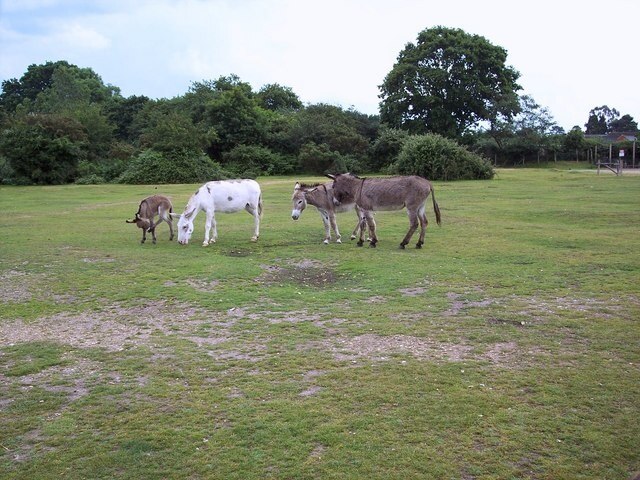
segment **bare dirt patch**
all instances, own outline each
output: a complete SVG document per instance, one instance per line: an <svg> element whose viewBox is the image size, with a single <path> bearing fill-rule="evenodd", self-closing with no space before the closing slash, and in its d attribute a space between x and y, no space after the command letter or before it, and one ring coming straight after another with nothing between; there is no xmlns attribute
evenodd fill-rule
<svg viewBox="0 0 640 480"><path fill-rule="evenodd" d="M192 307L159 302L154 304L134 307L126 307L115 305L108 307L101 311L84 312L79 314L62 313L28 322L18 319L0 324L0 346L26 342L43 341L53 342L79 348L100 348L110 351L120 351L127 347L152 344L152 335L160 333L166 335L177 335L187 338L193 337L198 340L198 327L211 320L209 313Z"/></svg>
<svg viewBox="0 0 640 480"><path fill-rule="evenodd" d="M210 292L214 291L219 284L219 281L215 280L195 279L191 279L187 281L187 284L196 290L200 292Z"/></svg>
<svg viewBox="0 0 640 480"><path fill-rule="evenodd" d="M314 260L304 260L297 262L289 262L283 265L264 265L260 266L266 271L256 281L266 284L275 284L292 283L307 287L320 287L337 282L339 278L338 274L331 267Z"/></svg>
<svg viewBox="0 0 640 480"><path fill-rule="evenodd" d="M0 274L0 283L2 287L0 290L0 301L5 302L22 302L29 301L33 295L30 288L33 275L16 270L10 270Z"/></svg>
<svg viewBox="0 0 640 480"><path fill-rule="evenodd" d="M462 295L457 293L449 292L446 297L453 302L450 309L443 313L447 316L456 316L464 309L478 307L487 307L491 305L495 300L491 299L487 299L479 301L470 301L461 299Z"/></svg>
<svg viewBox="0 0 640 480"><path fill-rule="evenodd" d="M412 288L408 288L400 289L399 291L405 296L413 297L421 295L427 292L427 288L423 287L416 287Z"/></svg>
<svg viewBox="0 0 640 480"><path fill-rule="evenodd" d="M370 360L388 360L389 356L397 354L410 354L419 359L424 359L454 361L461 361L469 358L473 347L467 345L437 342L430 339L404 335L383 336L372 334L366 334L349 338L343 337L338 339L329 346L337 360L356 360L362 358Z"/></svg>
<svg viewBox="0 0 640 480"><path fill-rule="evenodd" d="M509 369L518 368L524 368L533 364L545 353L537 349L523 349L515 342L503 342L487 345L483 352L481 345L472 345L463 341L458 343L438 341L434 339L405 335L393 335L387 336L372 334L365 334L353 337L340 336L332 339L307 345L307 348L321 349L330 352L336 360L357 363L361 361L372 362L384 362L408 356L421 361L438 363L476 361L487 361L496 367Z"/></svg>

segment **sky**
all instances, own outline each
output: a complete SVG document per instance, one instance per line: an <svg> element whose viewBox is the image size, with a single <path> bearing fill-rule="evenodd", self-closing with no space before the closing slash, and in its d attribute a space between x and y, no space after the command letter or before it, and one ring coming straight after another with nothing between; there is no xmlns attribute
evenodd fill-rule
<svg viewBox="0 0 640 480"><path fill-rule="evenodd" d="M457 28L482 37L507 51L507 64L519 72L520 95L529 95L552 115L558 125L568 131L577 125L583 128L591 109L605 105L640 121L639 65L638 60L640 5L639 0L541 0L533 1L471 0L5 0L0 0L0 81L22 77L29 65L64 60L83 68L91 68L106 83L120 88L122 96L143 95L152 98L171 98L186 94L193 83L235 74L255 90L274 83L291 88L305 104L328 103L372 115L379 113L379 87L406 45L415 42L420 31L437 26Z"/></svg>

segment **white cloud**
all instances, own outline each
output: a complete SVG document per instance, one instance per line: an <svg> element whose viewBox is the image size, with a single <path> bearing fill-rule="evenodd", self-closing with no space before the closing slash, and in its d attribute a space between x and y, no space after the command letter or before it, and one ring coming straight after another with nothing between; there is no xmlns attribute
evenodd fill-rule
<svg viewBox="0 0 640 480"><path fill-rule="evenodd" d="M65 25L57 32L48 38L46 42L54 42L58 44L57 48L71 48L87 50L99 50L108 48L111 44L109 39L95 30L88 28L77 23L74 23Z"/></svg>

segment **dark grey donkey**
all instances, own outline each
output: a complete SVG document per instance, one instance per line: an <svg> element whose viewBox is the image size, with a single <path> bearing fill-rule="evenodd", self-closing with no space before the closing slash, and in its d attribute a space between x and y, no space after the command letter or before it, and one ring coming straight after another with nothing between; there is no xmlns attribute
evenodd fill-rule
<svg viewBox="0 0 640 480"><path fill-rule="evenodd" d="M421 227L419 239L415 248L421 248L424 243L425 232L428 223L425 202L431 193L437 224L441 225L441 214L433 192L433 187L429 181L419 176L403 176L384 178L361 178L347 172L346 174L326 175L333 180L333 193L338 203L348 203L355 202L358 207L367 211L398 210L406 207L410 225L407 233L400 244L400 248L404 249L411 239L418 226ZM370 247L376 247L377 237L375 230L371 234Z"/></svg>

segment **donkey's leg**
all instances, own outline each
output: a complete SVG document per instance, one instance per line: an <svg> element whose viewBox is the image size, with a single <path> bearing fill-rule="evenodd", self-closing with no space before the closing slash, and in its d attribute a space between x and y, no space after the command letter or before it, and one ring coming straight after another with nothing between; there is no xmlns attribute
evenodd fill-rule
<svg viewBox="0 0 640 480"><path fill-rule="evenodd" d="M365 220L368 227L369 235L369 239L375 238L377 243L377 234L376 223L372 212L368 211L365 214Z"/></svg>
<svg viewBox="0 0 640 480"><path fill-rule="evenodd" d="M251 242L256 242L259 237L260 217L257 206L254 206L248 203L247 204L244 209L254 217L254 234L251 238Z"/></svg>
<svg viewBox="0 0 640 480"><path fill-rule="evenodd" d="M335 212L331 211L328 215L329 215L329 219L331 227L332 227L336 237L336 243L342 243L341 240L341 234L340 234L336 219L336 215Z"/></svg>
<svg viewBox="0 0 640 480"><path fill-rule="evenodd" d="M214 215L214 211L206 211L205 231L205 235L203 243L203 246L207 247L210 243L214 243L217 239L217 232L216 223ZM210 232L213 228L213 238L210 242Z"/></svg>
<svg viewBox="0 0 640 480"><path fill-rule="evenodd" d="M407 233L401 243L400 246L401 249L404 249L406 245L410 242L411 238L415 232L418 227L419 222L418 219L418 214L416 210L407 210L410 225Z"/></svg>
<svg viewBox="0 0 640 480"><path fill-rule="evenodd" d="M351 235L350 239L353 240L355 239L357 234L358 234L362 224L362 217L360 208L356 205L355 208L356 215L358 219L358 221Z"/></svg>
<svg viewBox="0 0 640 480"><path fill-rule="evenodd" d="M419 239L415 247L419 249L423 247L425 237L426 229L428 222L426 215L426 209L424 205L418 210L418 218L420 222L420 232Z"/></svg>
<svg viewBox="0 0 640 480"><path fill-rule="evenodd" d="M351 240L354 240L359 232L361 223L359 217L350 237Z"/></svg>
<svg viewBox="0 0 640 480"><path fill-rule="evenodd" d="M154 242L155 244L155 229L161 222L162 224L163 218L161 214L157 222L158 223L153 224L152 226L153 232ZM151 232L151 229L150 230Z"/></svg>
<svg viewBox="0 0 640 480"><path fill-rule="evenodd" d="M149 229L149 231L152 235L152 243L155 244L157 243L157 241L155 233L155 226L157 226L157 224L155 225Z"/></svg>
<svg viewBox="0 0 640 480"><path fill-rule="evenodd" d="M164 220L168 225L170 230L170 239L168 240L172 241L174 236L172 220L170 214L166 210L162 209L161 209L159 213L159 220L156 226Z"/></svg>
<svg viewBox="0 0 640 480"><path fill-rule="evenodd" d="M144 244L146 240L146 231L148 231L144 228L142 228L143 235L142 237L141 244Z"/></svg>
<svg viewBox="0 0 640 480"><path fill-rule="evenodd" d="M323 209L318 209L318 212L323 222L324 231L325 231L323 243L328 245L331 239L330 228L329 215L327 211Z"/></svg>
<svg viewBox="0 0 640 480"><path fill-rule="evenodd" d="M359 217L358 229L359 231L359 239L357 243L355 244L359 247L362 247L364 243L364 238L365 232L366 230L364 217L360 216Z"/></svg>
<svg viewBox="0 0 640 480"><path fill-rule="evenodd" d="M369 235L370 247L375 248L377 244L378 239L377 238L376 224L374 219L372 213L368 211L363 212L361 227L363 231L368 226Z"/></svg>
<svg viewBox="0 0 640 480"><path fill-rule="evenodd" d="M166 217L165 220L169 227L170 231L170 239L168 240L172 241L174 237L173 224L171 217L165 213Z"/></svg>

